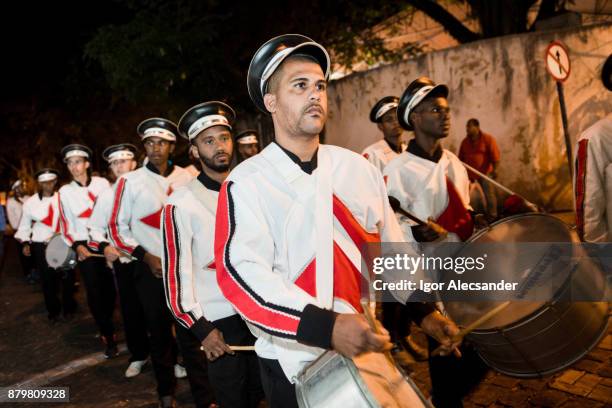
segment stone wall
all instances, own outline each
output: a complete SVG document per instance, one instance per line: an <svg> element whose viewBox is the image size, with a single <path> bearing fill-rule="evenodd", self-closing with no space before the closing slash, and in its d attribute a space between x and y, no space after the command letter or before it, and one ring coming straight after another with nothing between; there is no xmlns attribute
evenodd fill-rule
<svg viewBox="0 0 612 408"><path fill-rule="evenodd" d="M351 75L331 83L329 90L329 106L330 116L326 129L326 142L346 147L358 152L381 137L377 127L368 120L369 110L381 96L394 94L399 96L411 80L424 75L449 86L452 123L451 135L443 143L446 148L456 152L465 133L465 123L471 116L479 119L483 130L496 136L503 157L499 169L499 180L515 191L550 210L572 209L572 197L560 111L555 82L546 70L544 56L547 45L553 40L561 40L569 47L571 62L571 75L564 85L570 133L573 144L582 131L612 110L612 94L602 86L600 78L601 67L606 57L612 53L612 23L551 32L540 32L490 39L431 53L418 58Z"/></svg>

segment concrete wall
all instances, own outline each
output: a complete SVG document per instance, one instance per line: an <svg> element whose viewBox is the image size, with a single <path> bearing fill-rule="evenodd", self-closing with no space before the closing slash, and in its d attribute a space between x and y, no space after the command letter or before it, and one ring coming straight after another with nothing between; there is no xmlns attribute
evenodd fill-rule
<svg viewBox="0 0 612 408"><path fill-rule="evenodd" d="M372 105L382 96L395 94L399 96L413 79L424 75L449 86L452 123L451 135L442 144L455 153L465 135L465 123L471 116L479 119L483 130L497 137L502 156L498 180L527 198L550 209L572 209L572 196L559 106L555 83L546 70L544 56L547 45L553 40L561 40L569 47L571 62L571 74L564 86L569 123L569 130L573 145L581 132L612 109L612 94L603 87L600 78L601 67L606 57L612 53L612 23L557 32L541 32L490 39L431 53L418 58L352 75L331 83L329 90L329 104L330 116L326 129L326 142L346 147L358 152L381 137L378 128L367 119Z"/></svg>

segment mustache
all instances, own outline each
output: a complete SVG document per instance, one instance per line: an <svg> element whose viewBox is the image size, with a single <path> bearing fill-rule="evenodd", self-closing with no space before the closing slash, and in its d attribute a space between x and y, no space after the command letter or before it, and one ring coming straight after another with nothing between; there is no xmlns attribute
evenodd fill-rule
<svg viewBox="0 0 612 408"><path fill-rule="evenodd" d="M317 103L311 103L307 105L303 111L303 113L307 113L310 109L315 108L322 114L324 113L324 110L321 104Z"/></svg>

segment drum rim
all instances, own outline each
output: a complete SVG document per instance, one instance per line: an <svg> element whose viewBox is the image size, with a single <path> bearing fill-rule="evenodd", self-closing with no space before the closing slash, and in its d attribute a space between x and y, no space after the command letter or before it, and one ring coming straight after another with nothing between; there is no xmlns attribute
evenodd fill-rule
<svg viewBox="0 0 612 408"><path fill-rule="evenodd" d="M490 360L483 356L477 346L476 350L478 354L489 367L503 374L517 378L537 378L555 373L567 368L581 359L592 350L594 345L596 345L607 335L610 318L603 318L603 327L599 328L599 333L590 345L588 349L584 350L580 353L559 367L540 372L530 374L525 372L519 372L501 369L490 363ZM608 304L608 315L611 311L610 304ZM483 334L485 333L478 332L478 334ZM601 303L599 302L593 302L596 303ZM600 302L603 303L608 303L606 302Z"/></svg>
<svg viewBox="0 0 612 408"><path fill-rule="evenodd" d="M503 218L498 220L484 228L483 228L474 234L463 243L467 244L472 242L479 238L486 233L491 229L496 226L506 223L515 219L524 218L530 216L538 216L553 219L558 222L562 224L568 228L568 230L573 231L570 225L561 220L560 219L549 214L538 212L530 212L528 213L518 214Z"/></svg>

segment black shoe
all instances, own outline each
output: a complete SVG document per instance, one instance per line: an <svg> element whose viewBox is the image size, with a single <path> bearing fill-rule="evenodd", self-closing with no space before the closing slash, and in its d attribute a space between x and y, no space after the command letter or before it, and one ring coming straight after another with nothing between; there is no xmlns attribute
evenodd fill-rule
<svg viewBox="0 0 612 408"><path fill-rule="evenodd" d="M160 398L159 403L159 407L162 408L176 408L177 406L174 396L169 395L171 396L164 396Z"/></svg>
<svg viewBox="0 0 612 408"><path fill-rule="evenodd" d="M104 357L107 359L113 358L117 356L118 354L118 349L114 336L110 337L101 336L102 341L105 343L106 347L104 353Z"/></svg>

